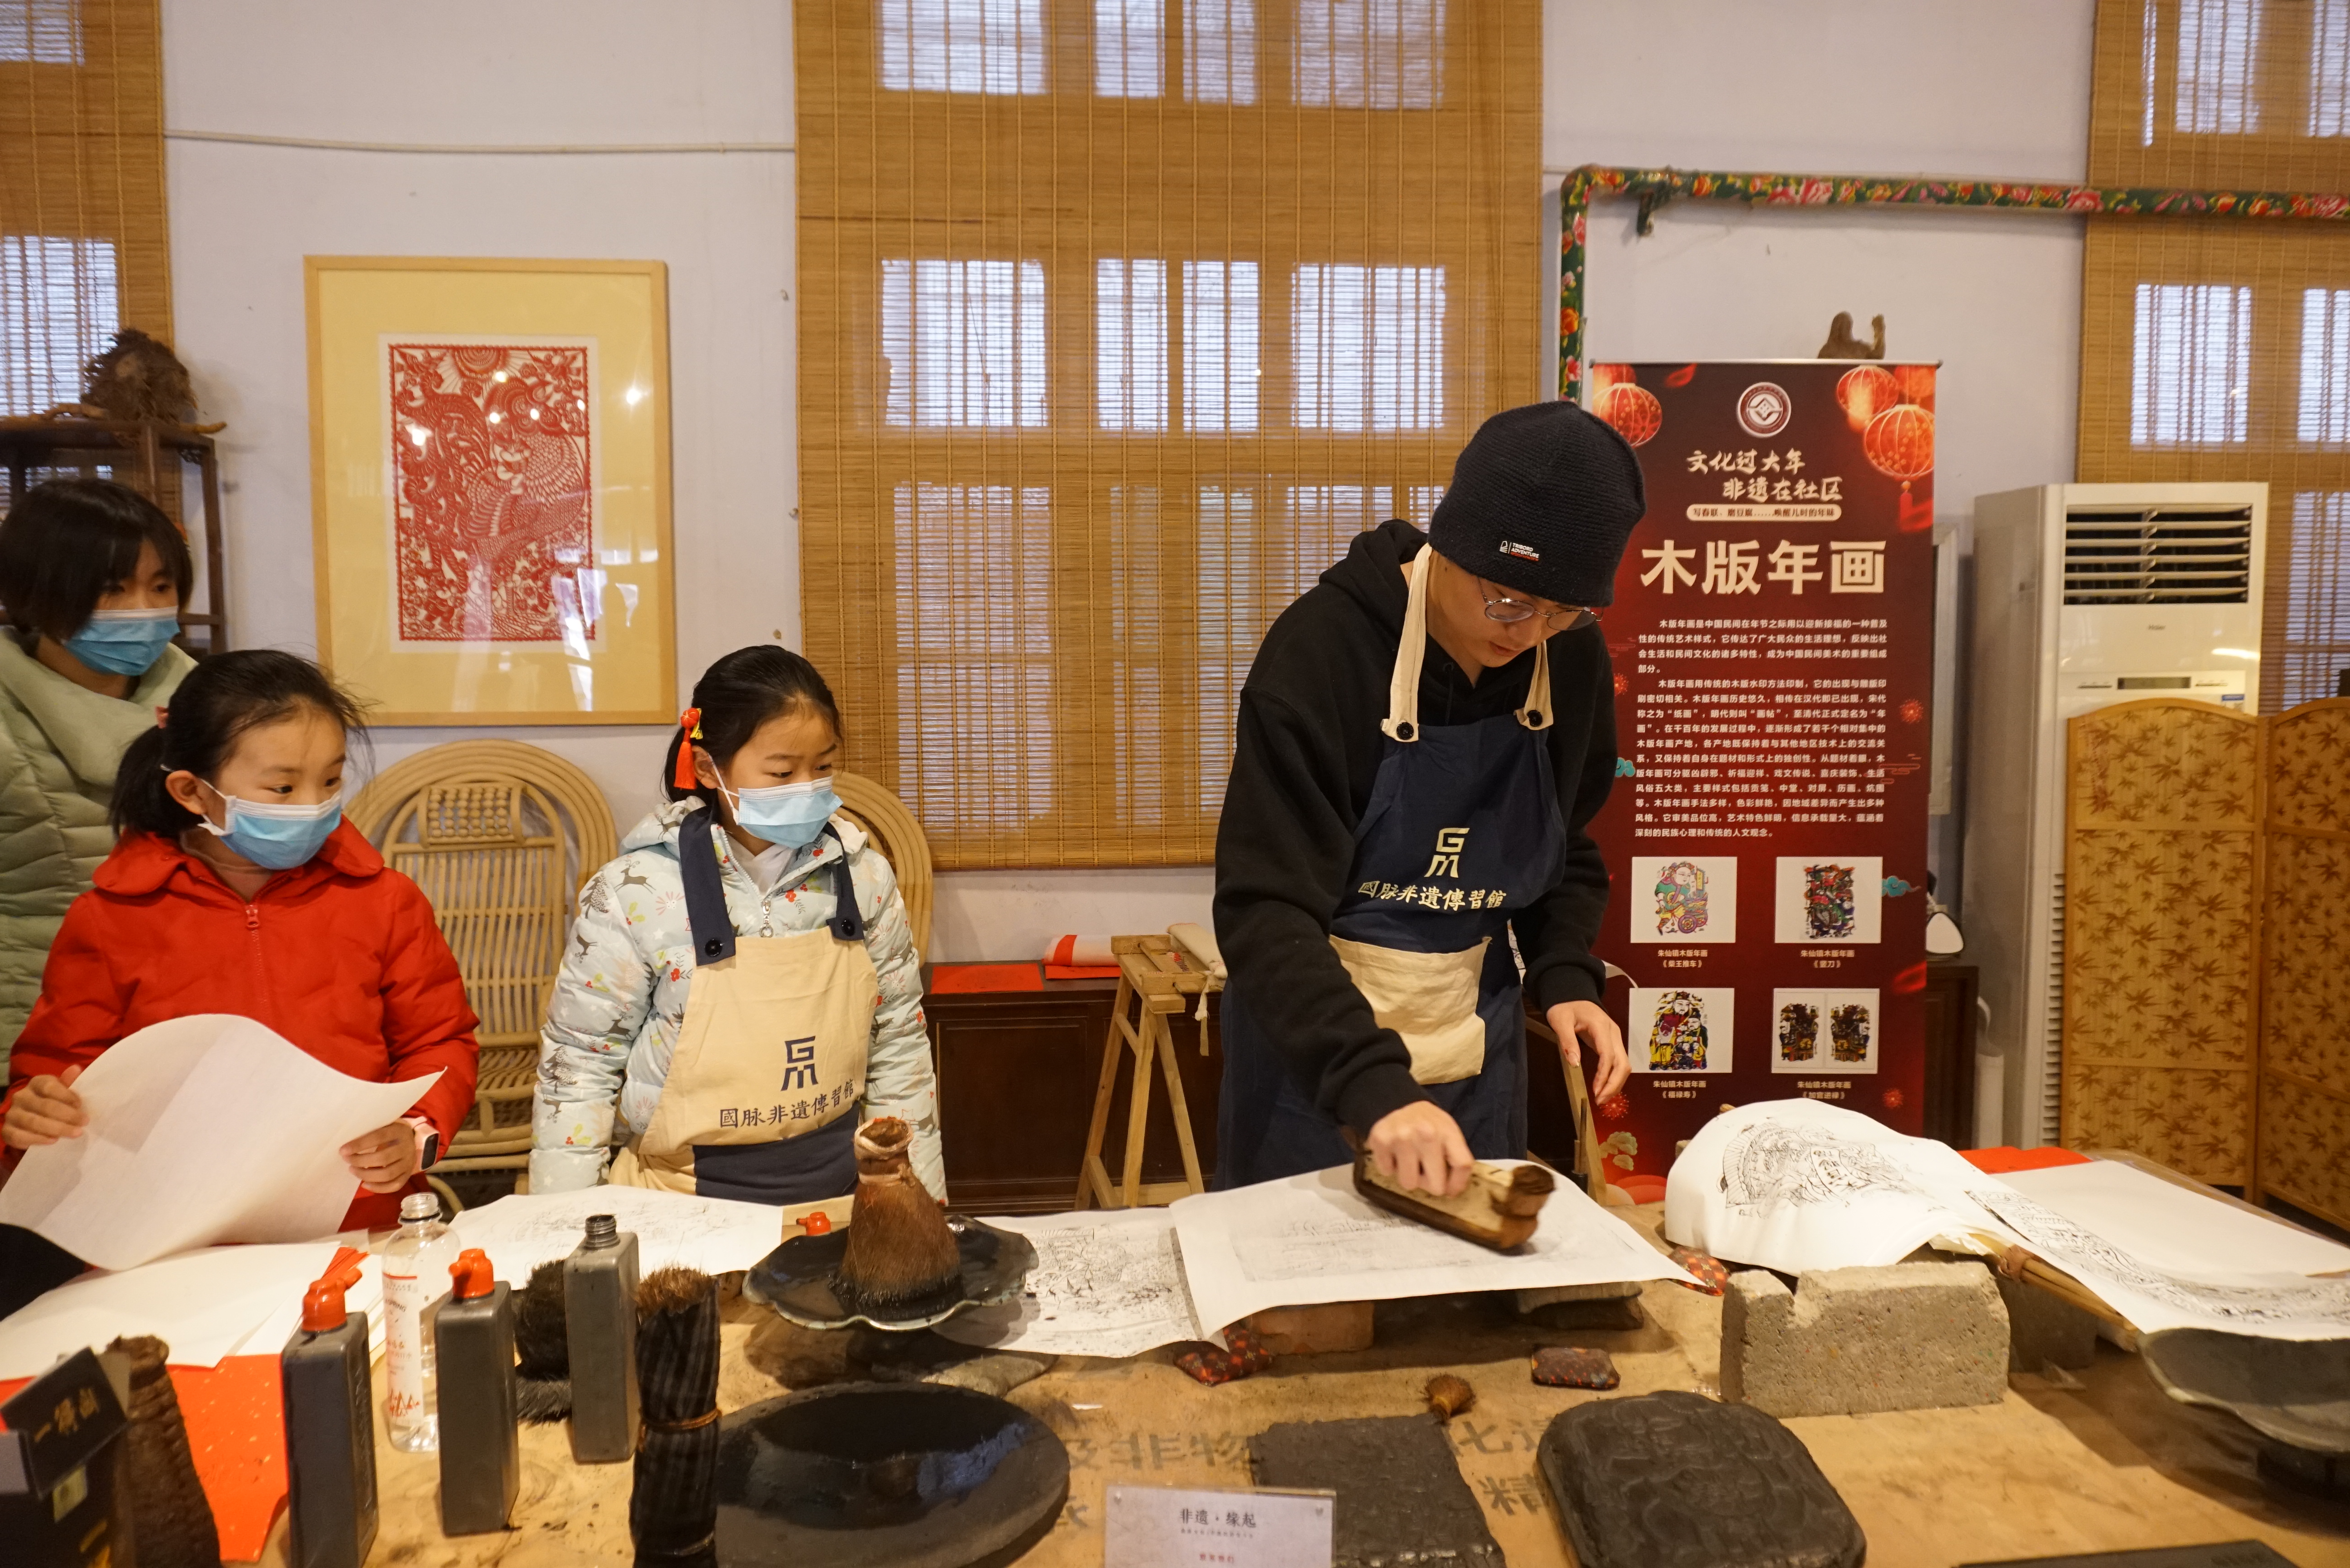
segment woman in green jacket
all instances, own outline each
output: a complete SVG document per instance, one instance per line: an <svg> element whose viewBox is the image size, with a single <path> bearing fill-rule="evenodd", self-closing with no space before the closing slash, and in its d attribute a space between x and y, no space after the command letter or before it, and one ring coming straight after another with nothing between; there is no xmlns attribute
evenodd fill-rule
<svg viewBox="0 0 2350 1568"><path fill-rule="evenodd" d="M38 993L47 952L68 905L85 889L114 843L106 815L120 760L130 741L149 729L194 661L171 642L192 587L192 566L185 537L153 503L124 486L95 479L52 480L26 492L0 522L0 602L10 626L0 637L0 1072Z"/></svg>

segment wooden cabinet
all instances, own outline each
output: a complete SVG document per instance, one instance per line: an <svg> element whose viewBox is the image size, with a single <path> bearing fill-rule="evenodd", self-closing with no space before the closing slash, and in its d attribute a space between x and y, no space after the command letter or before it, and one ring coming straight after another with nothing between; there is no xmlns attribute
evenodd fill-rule
<svg viewBox="0 0 2350 1568"><path fill-rule="evenodd" d="M1976 1001L1979 971L1976 966L1929 963L1926 988L1926 1081L1924 1094L1924 1135L1957 1148L1974 1147Z"/></svg>
<svg viewBox="0 0 2350 1568"><path fill-rule="evenodd" d="M1041 991L929 995L924 1003L937 1066L942 1144L951 1202L960 1210L979 1213L1032 1213L1067 1210L1073 1203L1118 981L1106 980L1048 981ZM1211 998L1208 1055L1200 1051L1200 1024L1188 1014L1173 1021L1179 1067L1186 1088L1202 1169L1212 1170L1222 1062L1216 1042L1216 1001ZM1164 1087L1155 1073L1143 1175L1146 1181L1180 1180L1182 1168ZM1121 1168L1131 1066L1121 1073L1104 1161L1114 1171Z"/></svg>

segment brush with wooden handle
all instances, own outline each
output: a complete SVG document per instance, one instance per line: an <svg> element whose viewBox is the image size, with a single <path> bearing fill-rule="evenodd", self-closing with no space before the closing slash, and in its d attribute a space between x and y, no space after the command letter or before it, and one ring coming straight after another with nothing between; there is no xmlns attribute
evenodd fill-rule
<svg viewBox="0 0 2350 1568"><path fill-rule="evenodd" d="M1555 1189L1556 1179L1548 1168L1532 1163L1506 1168L1480 1161L1472 1163L1469 1184L1459 1196L1448 1197L1404 1189L1379 1169L1370 1150L1352 1129L1344 1129L1354 1153L1353 1178L1357 1192L1374 1206L1497 1251L1507 1251L1526 1241L1537 1228L1542 1209Z"/></svg>

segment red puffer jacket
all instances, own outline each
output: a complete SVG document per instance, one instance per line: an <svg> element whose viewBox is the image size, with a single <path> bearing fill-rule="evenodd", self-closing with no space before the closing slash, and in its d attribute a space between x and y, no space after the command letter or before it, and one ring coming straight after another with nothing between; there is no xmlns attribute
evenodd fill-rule
<svg viewBox="0 0 2350 1568"><path fill-rule="evenodd" d="M477 1019L466 1000L458 969L422 892L345 822L309 863L273 877L249 905L177 843L142 831L126 835L96 872L93 888L71 904L45 964L42 992L9 1060L9 1097L28 1079L90 1062L118 1040L153 1023L196 1013L238 1013L264 1023L329 1066L355 1077L385 1083L444 1072L411 1114L428 1118L446 1146L473 1101L478 1069ZM356 1191L344 1228L396 1226L400 1195ZM241 1137L285 1137L288 1128L222 1128L224 1150Z"/></svg>

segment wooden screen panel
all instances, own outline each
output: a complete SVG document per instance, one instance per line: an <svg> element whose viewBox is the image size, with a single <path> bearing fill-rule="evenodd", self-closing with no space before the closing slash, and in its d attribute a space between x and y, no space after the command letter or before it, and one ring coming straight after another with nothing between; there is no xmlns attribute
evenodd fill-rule
<svg viewBox="0 0 2350 1568"><path fill-rule="evenodd" d="M2260 1188L2340 1224L2350 1225L2350 907L2342 895L2350 886L2350 700L2326 700L2268 719L2268 750L2260 1149Z"/></svg>
<svg viewBox="0 0 2350 1568"><path fill-rule="evenodd" d="M2258 721L2198 701L2158 699L2105 709L2070 721L2061 1137L2066 1147L2126 1148L2214 1185L2248 1186L2253 1179L2253 1103L2258 1015L2262 728Z"/></svg>

